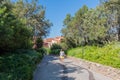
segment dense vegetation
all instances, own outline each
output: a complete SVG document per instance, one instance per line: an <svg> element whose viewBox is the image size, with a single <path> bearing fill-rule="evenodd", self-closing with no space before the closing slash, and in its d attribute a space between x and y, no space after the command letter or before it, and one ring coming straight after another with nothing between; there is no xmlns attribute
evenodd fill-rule
<svg viewBox="0 0 120 80"><path fill-rule="evenodd" d="M60 51L62 48L59 44L53 44L50 49L50 54L57 55L59 55Z"/></svg>
<svg viewBox="0 0 120 80"><path fill-rule="evenodd" d="M45 11L44 7L43 7L40 5L38 5L36 0L32 0L32 2L27 2L23 0L19 0L15 2L11 2L10 0L3 0L2 2L1 0L0 7L0 51L6 52L7 51L13 51L17 49L26 48L24 49L31 48L32 36L42 37L47 35L49 31L49 29L51 25L51 24L45 17ZM1 52L0 54L2 54ZM41 42L42 44L42 41Z"/></svg>
<svg viewBox="0 0 120 80"><path fill-rule="evenodd" d="M29 50L20 50L20 51L12 53L10 54L12 55L6 55L0 56L0 80L31 80L33 79L32 75L33 77L33 71L35 70L36 66L37 63L40 62L41 58L42 60L42 56L41 53L35 52L37 51Z"/></svg>
<svg viewBox="0 0 120 80"><path fill-rule="evenodd" d="M46 51L42 46L43 41L42 39L43 37L48 35L50 27L52 25L49 20L45 18L45 8L42 6L38 4L37 0L33 0L29 1L25 0L0 0L0 80L32 80L32 78L33 72L37 63L42 59L43 55ZM64 27L62 31L64 38L63 42L61 46L56 44L52 45L50 52L52 54L59 54L62 45L64 49L76 48L68 51L68 55L86 59L115 67L120 68L120 57L119 50L120 52L119 42L117 43L107 44L112 42L113 41L120 41L120 0L100 0L101 4L94 9L90 9L85 5L77 11L75 15L73 16L72 17L69 13L64 20ZM33 43L38 47L34 50L32 50ZM34 36L34 40L33 42L33 38Z"/></svg>
<svg viewBox="0 0 120 80"><path fill-rule="evenodd" d="M71 56L84 59L95 62L110 66L117 68L120 68L120 42L118 42L114 43L108 44L102 47L94 46L88 46L82 47L74 48L70 50L68 50L68 55Z"/></svg>
<svg viewBox="0 0 120 80"><path fill-rule="evenodd" d="M48 19L45 18L45 8L38 4L37 0L32 0L28 2L26 1L28 0L0 0L0 80L32 80L33 75L33 71L35 70L36 65L42 58L44 53L46 53L46 51L43 47L42 49L43 42L42 38L48 34L49 33L49 29L51 25L51 24ZM37 45L37 48L34 50L32 49L33 43ZM33 35L34 37L35 40L33 40Z"/></svg>
<svg viewBox="0 0 120 80"><path fill-rule="evenodd" d="M90 9L85 5L76 12L74 16L72 16L69 14L67 14L65 19L64 20L64 29L63 27L62 31L64 38L64 43L70 48L86 45L101 44L105 44L109 42L115 41L119 41L120 39L119 37L120 33L119 26L120 28L119 16L120 16L119 12L120 2L119 0L101 0L101 4L94 9Z"/></svg>
<svg viewBox="0 0 120 80"><path fill-rule="evenodd" d="M27 28L27 26L22 23L12 12L11 9L12 9L11 6L12 6L11 4L3 3L4 4L0 5L0 51L12 51L16 49L23 48L29 48L30 46L30 42L31 32L29 28ZM0 54L2 54L1 52Z"/></svg>
<svg viewBox="0 0 120 80"><path fill-rule="evenodd" d="M120 38L120 0L100 0L100 5L93 9L90 9L85 5L76 12L74 16L72 16L69 14L67 14L65 19L64 20L64 26L62 30L62 33L64 37L62 44L64 44L68 50L68 55L86 59L92 61L107 65L112 66L118 68L120 68L120 47L119 48L120 42L119 44ZM113 43L114 42L116 43Z"/></svg>

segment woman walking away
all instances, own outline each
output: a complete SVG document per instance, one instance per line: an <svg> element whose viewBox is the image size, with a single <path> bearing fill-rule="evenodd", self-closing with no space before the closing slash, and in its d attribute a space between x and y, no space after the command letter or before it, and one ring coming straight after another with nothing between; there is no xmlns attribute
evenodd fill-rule
<svg viewBox="0 0 120 80"><path fill-rule="evenodd" d="M65 54L63 50L61 48L60 55L60 61L62 61L62 63L65 56Z"/></svg>

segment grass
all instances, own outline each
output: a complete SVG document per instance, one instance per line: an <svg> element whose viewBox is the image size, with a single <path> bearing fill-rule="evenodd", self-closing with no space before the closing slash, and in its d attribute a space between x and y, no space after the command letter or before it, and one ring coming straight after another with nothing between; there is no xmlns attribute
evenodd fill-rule
<svg viewBox="0 0 120 80"><path fill-rule="evenodd" d="M120 43L118 42L114 43L111 43L106 45L102 47L94 46L88 46L75 48L68 50L68 55L71 56L84 59L95 62L109 66L111 66L115 68L120 68Z"/></svg>

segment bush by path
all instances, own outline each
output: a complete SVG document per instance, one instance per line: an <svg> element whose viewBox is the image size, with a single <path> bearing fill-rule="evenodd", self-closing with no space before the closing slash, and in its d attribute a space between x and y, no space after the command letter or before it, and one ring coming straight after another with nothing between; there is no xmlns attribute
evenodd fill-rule
<svg viewBox="0 0 120 80"><path fill-rule="evenodd" d="M50 49L50 54L57 55L59 55L60 51L62 48L59 44L53 44Z"/></svg>
<svg viewBox="0 0 120 80"><path fill-rule="evenodd" d="M75 48L68 50L68 54L69 56L73 56L78 58L82 58L87 60L99 63L110 66L117 68L120 68L120 43L118 42L116 43L114 43L108 44L102 47L94 46L88 46Z"/></svg>
<svg viewBox="0 0 120 80"><path fill-rule="evenodd" d="M0 56L0 80L32 80L33 72L35 69L37 63L40 62L41 58L42 60L42 55L39 53L35 51L31 50L22 50L24 51L19 51L19 54L18 53L18 52L17 52L13 54L11 52L11 55L6 55Z"/></svg>

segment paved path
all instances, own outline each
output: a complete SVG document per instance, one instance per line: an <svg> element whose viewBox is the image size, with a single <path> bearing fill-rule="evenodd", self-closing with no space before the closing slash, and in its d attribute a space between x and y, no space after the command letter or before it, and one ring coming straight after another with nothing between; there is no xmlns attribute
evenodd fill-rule
<svg viewBox="0 0 120 80"><path fill-rule="evenodd" d="M60 62L58 58L59 57L51 56L45 56L42 61L38 66L34 73L34 77L33 80L113 80L99 73L97 73L93 71L86 69L80 66L79 63L77 64L73 61L68 58L63 61L65 62Z"/></svg>

